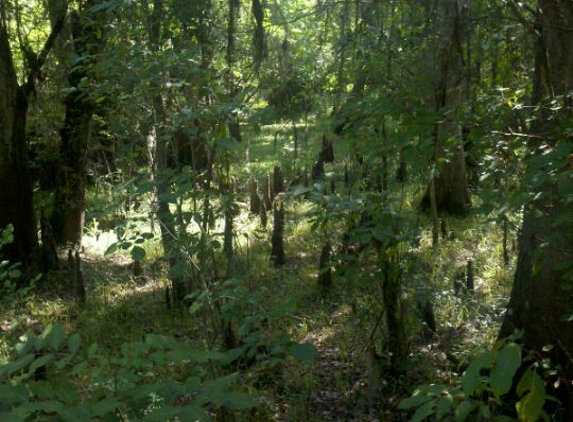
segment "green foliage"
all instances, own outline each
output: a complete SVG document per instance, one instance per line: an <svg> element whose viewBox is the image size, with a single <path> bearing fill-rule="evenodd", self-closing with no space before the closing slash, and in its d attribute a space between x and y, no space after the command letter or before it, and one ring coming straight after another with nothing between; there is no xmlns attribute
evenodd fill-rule
<svg viewBox="0 0 573 422"><path fill-rule="evenodd" d="M450 386L433 384L418 388L411 397L402 400L399 406L402 410L417 409L411 421L419 422L434 415L437 421L448 420L453 416L459 422L470 420L505 422L515 420L533 422L543 419L548 422L549 418L542 408L550 398L546 393L545 382L536 369L536 364L528 364L528 358L523 358L521 348L517 343L509 342L499 342L494 348L475 357L470 363L463 375ZM511 410L508 394L513 391L517 398ZM521 373L518 369L526 367L525 372ZM509 415L516 415L516 419Z"/></svg>
<svg viewBox="0 0 573 422"><path fill-rule="evenodd" d="M270 106L273 107L276 114L280 119L293 119L299 116L305 112L311 112L313 101L313 95L311 83L303 74L296 73L287 76L287 79L281 83L269 82L270 88L267 100Z"/></svg>
<svg viewBox="0 0 573 422"><path fill-rule="evenodd" d="M145 242L154 238L154 234L151 232L142 232L138 230L132 233L130 232L116 242L112 243L105 252L106 255L111 254L119 250L126 250L130 252L130 254L134 261L143 261L146 255L146 251L144 247Z"/></svg>
<svg viewBox="0 0 573 422"><path fill-rule="evenodd" d="M21 421L48 417L52 420L74 421L81 420L117 420L118 417L144 421L161 421L175 419L193 421L211 421L210 412L220 407L238 411L256 406L256 402L248 395L236 390L234 386L238 373L208 379L202 364L220 362L225 359L225 354L193 348L166 336L149 334L142 341L122 343L118 355L109 356L102 354L96 343L83 348L81 336L75 332L66 339L62 325L54 323L46 327L41 335L27 334L16 347L17 354L13 360L0 366L0 389L3 399L0 405L0 418L9 421Z"/></svg>
<svg viewBox="0 0 573 422"><path fill-rule="evenodd" d="M283 363L288 354L297 360L306 363L312 363L317 353L316 348L310 344L300 344L294 341L291 335L279 329L286 319L292 316L294 309L292 301L287 301L281 304L275 304L272 309L268 309L264 304L263 296L268 293L265 288L255 293L246 287L241 278L235 278L214 286L209 290L189 295L188 299L195 300L189 311L194 314L213 305L213 303L220 302L220 316L223 322L232 326L236 332L238 346L227 351L224 360L225 364L240 363L256 363L260 369L270 369Z"/></svg>
<svg viewBox="0 0 573 422"><path fill-rule="evenodd" d="M29 292L35 288L35 284L41 276L41 273L30 281L26 287L22 287L21 283L22 275L20 268L20 263L11 263L8 261L0 261L0 291L2 291L2 295L0 299L0 303L9 303L14 300L23 298L29 294ZM14 230L12 225L8 225L6 228L0 231L0 253L4 246L13 242L14 238L13 230Z"/></svg>

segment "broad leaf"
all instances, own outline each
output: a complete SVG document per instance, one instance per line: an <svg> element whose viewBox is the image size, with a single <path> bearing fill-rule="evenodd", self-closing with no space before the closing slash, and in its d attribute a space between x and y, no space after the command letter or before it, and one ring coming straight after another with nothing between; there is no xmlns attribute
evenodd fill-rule
<svg viewBox="0 0 573 422"><path fill-rule="evenodd" d="M518 345L511 343L502 348L497 354L495 365L490 374L490 378L491 388L498 398L508 393L511 387L514 376L521 365L521 349Z"/></svg>
<svg viewBox="0 0 573 422"><path fill-rule="evenodd" d="M296 359L302 362L312 363L316 357L318 353L316 347L311 344L305 343L303 344L295 344L288 347L288 353Z"/></svg>

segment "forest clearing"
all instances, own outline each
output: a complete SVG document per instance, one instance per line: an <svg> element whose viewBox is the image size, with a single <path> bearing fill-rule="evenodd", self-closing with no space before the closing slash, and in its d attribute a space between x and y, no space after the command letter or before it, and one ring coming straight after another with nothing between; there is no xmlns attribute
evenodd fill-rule
<svg viewBox="0 0 573 422"><path fill-rule="evenodd" d="M346 421L569 422L573 420L573 3L569 0L219 0L0 0L0 421L282 421L297 422Z"/></svg>

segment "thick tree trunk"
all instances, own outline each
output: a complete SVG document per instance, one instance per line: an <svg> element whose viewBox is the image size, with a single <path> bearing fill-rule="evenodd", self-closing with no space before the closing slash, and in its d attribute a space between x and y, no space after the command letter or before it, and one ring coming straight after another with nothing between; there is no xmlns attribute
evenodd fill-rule
<svg viewBox="0 0 573 422"><path fill-rule="evenodd" d="M436 127L436 149L435 158L437 163L447 159L440 167L434 180L436 205L439 212L461 215L465 214L471 205L466 170L462 136L462 126L456 119L456 114L462 105L464 94L464 79L467 75L464 69L462 50L464 32L462 26L465 12L467 8L466 0L449 0L443 2L442 8L443 28L441 40L442 51L440 60L441 74L436 93L436 108L444 113ZM431 205L431 186L428 186L421 205L423 209L429 209Z"/></svg>
<svg viewBox="0 0 573 422"><path fill-rule="evenodd" d="M4 229L9 225L14 226L14 242L6 246L2 251L2 257L13 262L27 263L38 245L37 226L33 197L33 188L30 175L28 149L26 138L26 123L29 97L34 90L34 84L49 53L63 25L66 9L64 9L61 16L53 26L50 34L39 54L35 56L33 66L28 69L27 81L21 87L18 82L10 45L10 39L5 19L0 19L0 229Z"/></svg>
<svg viewBox="0 0 573 422"><path fill-rule="evenodd" d="M542 195L526 207L519 242L519 251L514 284L508 308L499 336L506 337L516 329L524 329L522 340L526 348L550 357L553 365L561 365L564 373L569 379L573 378L573 323L567 321L573 310L573 301L566 287L571 286L571 258L573 254L572 223L570 218L564 218L571 210L571 203L567 199L567 185L571 183L571 170L565 165L552 182L539 187ZM563 122L570 118L572 109L570 93L573 87L573 3L569 0L539 0L539 13L535 28L537 39L536 66L534 81L534 103L541 106L557 101L564 107L557 112L545 106L531 128L532 133L538 136L535 147L542 145L552 147L573 141L571 135L564 133ZM543 347L550 344L555 347L547 353L543 352Z"/></svg>
<svg viewBox="0 0 573 422"><path fill-rule="evenodd" d="M14 242L6 246L2 252L5 257L14 261L25 261L37 246L36 220L33 199L33 193L29 171L28 156L28 149L25 136L28 105L27 99L18 84L11 53L7 31L0 21L0 174L0 229L4 229L11 223L14 228Z"/></svg>
<svg viewBox="0 0 573 422"><path fill-rule="evenodd" d="M65 99L66 111L64 125L60 132L61 138L60 150L61 154L61 161L56 176L56 186L54 207L51 221L55 239L58 246L72 245L79 246L81 242L84 224L85 208L86 169L88 150L92 129L92 119L96 105L86 90L81 88L85 81L90 79L90 70L86 61L80 61L73 66L68 77L69 85L72 89ZM101 47L102 39L102 29L100 24L96 23L100 17L91 15L89 8L98 2L93 0L86 4L82 11L70 14L70 25L72 37L73 52L76 57L93 57Z"/></svg>
<svg viewBox="0 0 573 422"><path fill-rule="evenodd" d="M33 199L33 190L30 176L28 154L28 148L25 135L28 104L26 97L16 83L15 76L11 83L3 71L0 80L0 199L0 229L4 229L11 224L14 228L14 241L2 249L2 257L14 262L21 262L26 263L38 245L37 224ZM6 60L0 52L0 62Z"/></svg>

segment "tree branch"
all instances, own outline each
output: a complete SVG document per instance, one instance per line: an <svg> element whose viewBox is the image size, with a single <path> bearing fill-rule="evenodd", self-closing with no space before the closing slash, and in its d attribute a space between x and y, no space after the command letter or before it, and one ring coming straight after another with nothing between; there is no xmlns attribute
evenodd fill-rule
<svg viewBox="0 0 573 422"><path fill-rule="evenodd" d="M56 20L48 37L40 53L36 58L35 63L31 62L27 80L23 87L24 93L28 97L34 90L35 81L40 75L41 68L43 67L52 48L57 38L64 26L67 13L68 4L67 1L60 17Z"/></svg>
<svg viewBox="0 0 573 422"><path fill-rule="evenodd" d="M523 24L526 29L536 35L538 35L537 31L536 31L534 23L530 21L522 14L520 10L520 6L517 4L515 0L507 0L506 3L507 3L519 22ZM534 13L536 12L528 8L530 12Z"/></svg>

